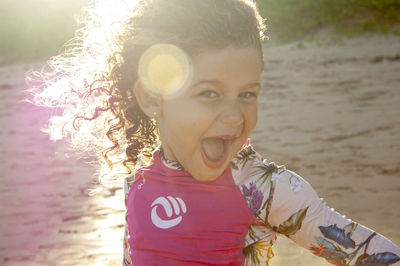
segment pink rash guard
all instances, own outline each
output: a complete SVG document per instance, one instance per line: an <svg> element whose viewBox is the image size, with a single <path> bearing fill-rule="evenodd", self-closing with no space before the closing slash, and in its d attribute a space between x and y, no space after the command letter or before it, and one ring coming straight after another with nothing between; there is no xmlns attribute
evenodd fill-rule
<svg viewBox="0 0 400 266"><path fill-rule="evenodd" d="M125 202L127 206L127 222L124 235L124 265L244 265L248 266L267 265L273 256L272 247L279 233L287 236L296 243L317 255L336 265L371 265L400 266L400 248L384 237L371 230L348 219L327 206L310 185L296 173L264 160L252 147L248 141L234 158L223 174L213 182L198 182L177 163L163 158L157 150L153 155L153 165L143 168L125 179Z"/></svg>
<svg viewBox="0 0 400 266"><path fill-rule="evenodd" d="M211 182L197 182L188 172L167 168L160 159L160 152L156 151L153 156L154 161L151 166L143 168L136 173L136 180L130 189L127 201L127 220L129 235L128 241L130 248L129 252L133 265L244 265L243 249L245 245L245 237L251 224L256 223L255 217L249 209L240 190L236 185L229 166L219 178Z"/></svg>

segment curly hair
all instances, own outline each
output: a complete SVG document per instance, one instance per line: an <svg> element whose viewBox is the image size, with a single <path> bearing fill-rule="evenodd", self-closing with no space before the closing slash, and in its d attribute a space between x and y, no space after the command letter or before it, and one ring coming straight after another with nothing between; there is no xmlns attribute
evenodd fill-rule
<svg viewBox="0 0 400 266"><path fill-rule="evenodd" d="M100 0L91 2L82 12L80 26L76 33L76 37L66 44L63 52L49 60L46 67L40 72L32 73L28 78L33 84L34 100L36 104L56 108L58 114L50 118L47 130L53 140L70 137L72 145L78 151L95 154L100 162L99 173L100 183L115 180L121 175L130 174L140 161L149 161L154 150L160 143L156 121L143 113L134 96L132 88L138 77L138 62L143 52L152 45L160 43L168 43L178 46L190 56L212 49L219 49L232 45L242 47L252 45L261 48L261 42L265 37L265 24L252 0Z"/></svg>

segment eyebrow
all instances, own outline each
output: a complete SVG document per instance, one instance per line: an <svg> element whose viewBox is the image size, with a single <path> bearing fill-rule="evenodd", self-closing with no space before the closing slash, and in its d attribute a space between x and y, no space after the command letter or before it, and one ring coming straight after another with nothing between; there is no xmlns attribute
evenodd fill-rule
<svg viewBox="0 0 400 266"><path fill-rule="evenodd" d="M243 87L242 88L242 89L246 89L250 88L257 87L261 88L261 86L260 82L253 82L255 83L251 83Z"/></svg>
<svg viewBox="0 0 400 266"><path fill-rule="evenodd" d="M192 87L196 87L203 84L217 86L222 86L223 84L223 83L217 80L201 80L199 81L192 86Z"/></svg>
<svg viewBox="0 0 400 266"><path fill-rule="evenodd" d="M199 81L192 86L192 88L196 87L203 84L215 86L219 87L223 87L223 83L217 80L202 80L200 81ZM261 88L261 86L260 82L255 82L244 86L240 89L246 89L250 88L257 87Z"/></svg>

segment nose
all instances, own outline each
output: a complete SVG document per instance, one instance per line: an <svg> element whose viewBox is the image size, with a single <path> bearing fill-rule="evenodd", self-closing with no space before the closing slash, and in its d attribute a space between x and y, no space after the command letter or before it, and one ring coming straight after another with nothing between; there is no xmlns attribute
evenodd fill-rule
<svg viewBox="0 0 400 266"><path fill-rule="evenodd" d="M230 103L232 104L228 104L225 109L220 116L222 123L231 127L236 127L241 125L244 121L242 112L240 108L237 103Z"/></svg>

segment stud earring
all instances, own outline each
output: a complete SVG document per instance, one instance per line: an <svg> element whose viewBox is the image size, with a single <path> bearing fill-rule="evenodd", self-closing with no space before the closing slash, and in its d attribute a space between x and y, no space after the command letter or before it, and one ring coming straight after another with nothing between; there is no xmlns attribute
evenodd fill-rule
<svg viewBox="0 0 400 266"><path fill-rule="evenodd" d="M157 116L157 112L155 110L153 113L153 116Z"/></svg>

